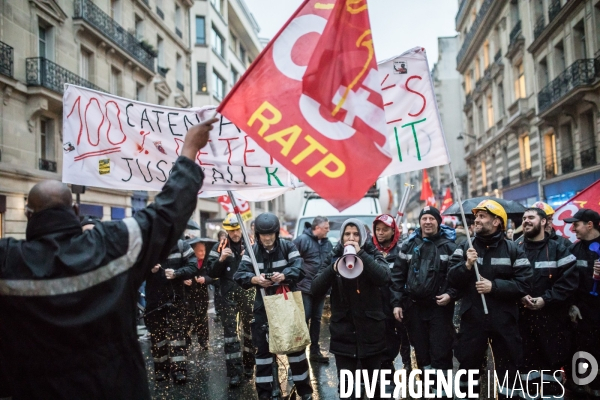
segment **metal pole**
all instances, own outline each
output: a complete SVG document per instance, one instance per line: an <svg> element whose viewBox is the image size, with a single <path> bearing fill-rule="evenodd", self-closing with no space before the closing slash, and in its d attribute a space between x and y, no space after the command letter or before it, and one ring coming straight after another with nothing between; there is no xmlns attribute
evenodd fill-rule
<svg viewBox="0 0 600 400"><path fill-rule="evenodd" d="M453 169L451 161L448 165L455 190L456 197L458 202L467 238L469 244L469 248L473 248L472 242L467 223L462 203L462 201ZM487 306L484 294L482 292L481 297L485 314L488 314ZM477 262L475 262L474 265L477 281L480 281L480 274L479 274Z"/></svg>
<svg viewBox="0 0 600 400"><path fill-rule="evenodd" d="M238 208L234 197L231 191L227 191L229 198L231 203L234 208L234 211L237 216L240 223L241 228L244 240L245 240L247 252L251 260L256 276L260 276L260 274L254 252L253 252L250 239L244 224ZM266 295L264 290L261 286L260 291L263 297L267 296Z"/></svg>
<svg viewBox="0 0 600 400"><path fill-rule="evenodd" d="M398 225L402 224L406 207L408 203L409 194L414 186L409 184L410 183L405 183L405 190L402 196L399 206L396 218L396 224Z"/></svg>

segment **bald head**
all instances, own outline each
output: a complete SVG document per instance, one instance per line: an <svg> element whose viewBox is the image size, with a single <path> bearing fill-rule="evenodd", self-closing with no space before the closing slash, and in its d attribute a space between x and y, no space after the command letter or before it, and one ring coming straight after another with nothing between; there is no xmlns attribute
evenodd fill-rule
<svg viewBox="0 0 600 400"><path fill-rule="evenodd" d="M67 185L58 181L50 180L46 180L37 184L31 189L27 200L29 208L34 212L38 212L47 209L57 207L72 207L72 195L70 190Z"/></svg>

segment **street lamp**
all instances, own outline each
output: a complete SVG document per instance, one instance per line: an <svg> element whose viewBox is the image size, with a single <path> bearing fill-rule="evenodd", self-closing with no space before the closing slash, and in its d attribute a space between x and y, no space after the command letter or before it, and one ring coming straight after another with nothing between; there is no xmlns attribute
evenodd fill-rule
<svg viewBox="0 0 600 400"><path fill-rule="evenodd" d="M468 134L463 132L459 132L459 134L456 139L459 140L463 140L465 136L469 138L476 139L477 137L473 135Z"/></svg>

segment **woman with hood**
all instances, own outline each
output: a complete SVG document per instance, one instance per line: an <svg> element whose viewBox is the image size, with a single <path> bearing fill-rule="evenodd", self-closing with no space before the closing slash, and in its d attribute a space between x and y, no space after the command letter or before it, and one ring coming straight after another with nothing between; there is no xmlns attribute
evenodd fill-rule
<svg viewBox="0 0 600 400"><path fill-rule="evenodd" d="M363 370L367 370L371 377L373 371L380 368L384 352L386 351L385 334L385 318L382 294L380 288L388 285L390 281L390 270L381 253L367 236L367 232L362 222L351 217L342 224L340 241L332 252L334 263L321 269L311 284L312 296L324 296L331 287L330 353L334 354L339 378L341 369L356 371L359 361ZM340 259L346 246L353 246L357 256L363 262L363 272L354 279L342 278L338 269Z"/></svg>

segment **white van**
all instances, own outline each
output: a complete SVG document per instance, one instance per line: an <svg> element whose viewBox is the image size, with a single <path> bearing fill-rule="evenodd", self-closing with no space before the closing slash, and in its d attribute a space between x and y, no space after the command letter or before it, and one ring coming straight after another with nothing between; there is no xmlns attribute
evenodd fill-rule
<svg viewBox="0 0 600 400"><path fill-rule="evenodd" d="M339 241L341 224L348 218L356 218L363 222L371 232L374 218L382 212L379 196L379 190L373 187L367 193L360 201L348 208L340 212L326 201L313 192L304 192L305 199L297 221L294 238L302 234L307 226L310 226L313 220L317 216L324 216L328 218L330 225L330 230L328 237L334 245Z"/></svg>

